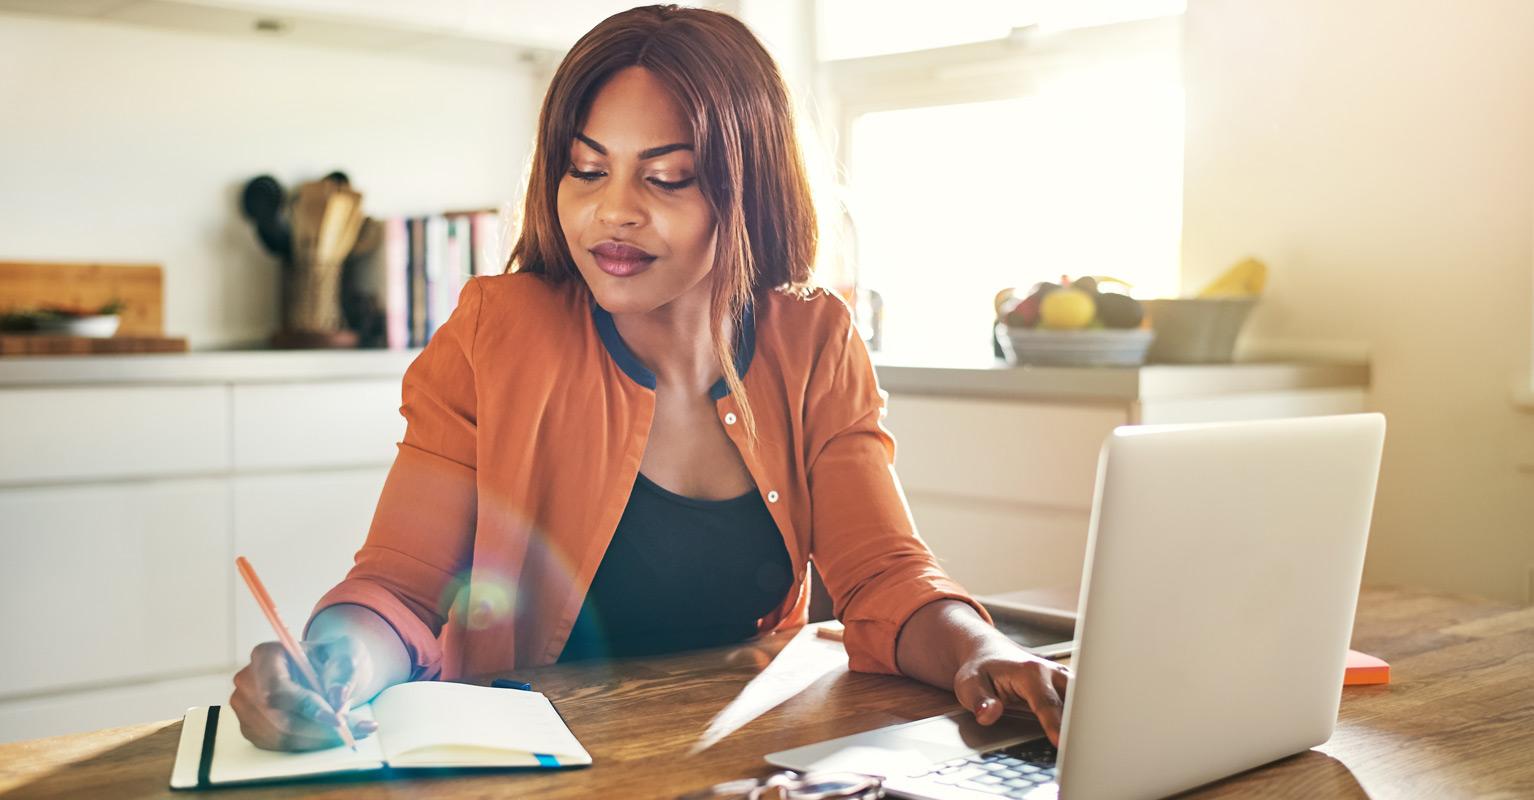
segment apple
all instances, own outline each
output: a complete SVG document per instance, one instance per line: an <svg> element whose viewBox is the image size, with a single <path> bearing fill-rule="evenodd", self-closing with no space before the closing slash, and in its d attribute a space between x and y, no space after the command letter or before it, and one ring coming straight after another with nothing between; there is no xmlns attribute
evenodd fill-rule
<svg viewBox="0 0 1534 800"><path fill-rule="evenodd" d="M1042 328L1057 330L1073 330L1085 328L1096 318L1097 312L1096 304L1091 293L1071 286L1067 286L1051 292L1041 300L1039 311L1039 321Z"/></svg>

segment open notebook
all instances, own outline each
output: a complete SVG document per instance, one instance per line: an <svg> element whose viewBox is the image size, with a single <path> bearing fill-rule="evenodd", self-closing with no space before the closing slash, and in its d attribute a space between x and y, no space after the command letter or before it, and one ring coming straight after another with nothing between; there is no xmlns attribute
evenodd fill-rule
<svg viewBox="0 0 1534 800"><path fill-rule="evenodd" d="M457 683L421 681L398 684L380 693L370 704L352 709L352 718L376 720L378 731L359 741L356 753L344 746L309 752L275 752L257 748L242 736L237 716L225 706L195 707L186 713L170 785L173 789L192 789L234 784L283 781L316 776L415 768L549 768L590 765L591 759L544 694L516 689L490 688Z"/></svg>

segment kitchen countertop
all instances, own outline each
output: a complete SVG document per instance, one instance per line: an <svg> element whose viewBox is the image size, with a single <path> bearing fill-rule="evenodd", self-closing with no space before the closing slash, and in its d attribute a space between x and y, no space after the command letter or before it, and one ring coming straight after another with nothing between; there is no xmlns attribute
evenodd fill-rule
<svg viewBox="0 0 1534 800"><path fill-rule="evenodd" d="M84 385L133 385L306 382L342 380L399 379L420 350L260 350L200 351L160 354L121 354L94 356L24 356L0 358L0 387Z"/></svg>
<svg viewBox="0 0 1534 800"><path fill-rule="evenodd" d="M983 359L937 364L875 354L874 360L881 386L890 393L1006 399L1125 401L1311 389L1368 387L1371 369L1367 363L1265 362L1200 365L1149 365L1141 367L1012 367L999 360ZM315 382L320 381L398 379L420 350L288 351L255 350L97 356L33 356L0 358L0 388L121 385Z"/></svg>
<svg viewBox="0 0 1534 800"><path fill-rule="evenodd" d="M1299 362L1246 362L1222 364L1155 364L1136 367L1084 367L1012 366L998 359L956 366L874 358L881 386L891 393L1005 399L1128 401L1333 388L1362 388L1370 385L1370 366L1366 363Z"/></svg>

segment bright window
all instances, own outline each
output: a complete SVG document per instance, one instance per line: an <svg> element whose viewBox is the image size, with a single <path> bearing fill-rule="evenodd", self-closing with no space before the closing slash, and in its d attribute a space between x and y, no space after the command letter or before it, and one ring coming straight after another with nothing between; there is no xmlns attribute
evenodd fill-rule
<svg viewBox="0 0 1534 800"><path fill-rule="evenodd" d="M879 293L883 302L882 351L903 358L945 361L989 358L994 295L1006 286L1025 292L1034 282L1070 275L1105 275L1132 282L1136 297L1175 296L1179 288L1184 100L1179 71L1142 70L1133 59L1117 64L1097 52L1073 53L1057 39L1048 69L1035 69L1012 95L986 65L918 70L909 74L938 76L911 90L918 101L907 104L865 76L857 79L880 95L872 108L862 109L855 91L841 99L849 108L843 126L847 205L855 226L858 284ZM979 75L1002 87L997 98L933 104L934 84L945 75ZM1026 58L1012 58L1014 69L1026 70Z"/></svg>

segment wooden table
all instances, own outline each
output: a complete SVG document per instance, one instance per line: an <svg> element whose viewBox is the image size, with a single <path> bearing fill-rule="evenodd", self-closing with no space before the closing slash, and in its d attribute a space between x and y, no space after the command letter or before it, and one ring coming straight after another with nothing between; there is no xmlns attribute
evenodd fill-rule
<svg viewBox="0 0 1534 800"><path fill-rule="evenodd" d="M1374 589L1362 596L1353 645L1392 662L1391 685L1346 688L1336 735L1320 747L1206 787L1188 796L1259 798L1534 798L1534 609L1409 591ZM367 782L337 782L221 790L207 794L224 798L313 797L431 797L668 798L725 780L771 773L761 756L768 752L956 709L952 695L905 679L852 673L837 665L789 700L756 718L700 754L688 754L712 719L751 682L793 636L782 634L748 645L662 658L540 668L516 673L552 698L596 762L585 770ZM181 722L167 721L0 746L0 798L173 797L166 787Z"/></svg>

